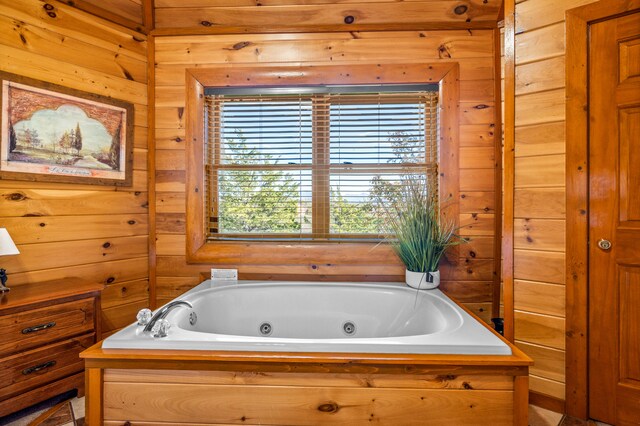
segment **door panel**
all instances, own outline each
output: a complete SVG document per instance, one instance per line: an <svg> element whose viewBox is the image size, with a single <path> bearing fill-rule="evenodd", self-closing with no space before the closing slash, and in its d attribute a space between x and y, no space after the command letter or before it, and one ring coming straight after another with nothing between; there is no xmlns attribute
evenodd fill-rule
<svg viewBox="0 0 640 426"><path fill-rule="evenodd" d="M589 112L590 118L589 151L589 411L592 418L616 425L640 424L640 12L626 16L592 24L589 51ZM611 243L610 248L600 242L605 240Z"/></svg>

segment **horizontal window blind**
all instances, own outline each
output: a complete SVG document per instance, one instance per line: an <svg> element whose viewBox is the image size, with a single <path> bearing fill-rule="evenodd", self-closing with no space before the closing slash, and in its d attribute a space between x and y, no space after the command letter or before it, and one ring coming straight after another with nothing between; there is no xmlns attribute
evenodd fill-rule
<svg viewBox="0 0 640 426"><path fill-rule="evenodd" d="M376 202L385 191L391 191L408 178L425 180L433 189L437 183L438 133L437 94L432 90L384 91L377 89L350 93L292 93L289 89L286 94L210 94L206 96L207 139L205 164L207 197L208 239L251 239L332 240L377 239L382 236L380 209Z"/></svg>

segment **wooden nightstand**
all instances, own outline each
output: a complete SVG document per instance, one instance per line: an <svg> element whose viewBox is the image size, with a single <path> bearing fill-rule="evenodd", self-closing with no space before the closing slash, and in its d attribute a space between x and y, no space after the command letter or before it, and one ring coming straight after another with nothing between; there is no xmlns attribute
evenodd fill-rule
<svg viewBox="0 0 640 426"><path fill-rule="evenodd" d="M100 339L99 321L101 285L87 282L77 278L65 279L13 287L11 291L0 295L0 417L70 390L77 389L79 396L84 395L84 361L77 355Z"/></svg>

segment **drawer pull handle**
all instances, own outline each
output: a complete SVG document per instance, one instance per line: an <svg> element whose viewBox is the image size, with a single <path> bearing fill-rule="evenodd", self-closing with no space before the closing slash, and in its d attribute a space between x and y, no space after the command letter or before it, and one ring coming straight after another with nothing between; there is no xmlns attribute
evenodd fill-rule
<svg viewBox="0 0 640 426"><path fill-rule="evenodd" d="M24 369L22 372L23 375L28 375L32 373L37 372L46 368L52 367L56 365L56 361L52 360L44 363Z"/></svg>
<svg viewBox="0 0 640 426"><path fill-rule="evenodd" d="M54 327L56 324L55 320L54 322L50 322L48 323L35 326L26 328L22 330L22 334L27 334L43 330Z"/></svg>

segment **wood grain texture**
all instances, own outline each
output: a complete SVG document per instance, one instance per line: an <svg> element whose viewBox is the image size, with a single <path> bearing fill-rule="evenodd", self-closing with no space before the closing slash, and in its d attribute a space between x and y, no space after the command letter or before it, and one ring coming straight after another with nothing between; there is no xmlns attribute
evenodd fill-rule
<svg viewBox="0 0 640 426"><path fill-rule="evenodd" d="M566 209L565 190L561 187L556 188L535 188L517 189L515 192L515 199L514 206L515 216L519 218L559 219L564 219L566 216Z"/></svg>
<svg viewBox="0 0 640 426"><path fill-rule="evenodd" d="M0 326L3 330L0 340L0 384L0 418L58 394L77 389L79 396L83 394L82 377L85 363L78 357L80 352L94 344L101 334L96 322L96 315L100 309L99 301L101 286L73 277L20 286L0 296Z"/></svg>
<svg viewBox="0 0 640 426"><path fill-rule="evenodd" d="M393 424L424 423L425 415L436 420L435 424L456 419L465 424L481 424L488 415L499 424L512 424L516 402L526 412L527 404L514 395L518 376L526 379L529 360L517 347L512 347L513 355L505 356L358 354L303 353L169 351L101 350L99 343L83 353L89 372L88 388L99 388L95 395L104 396L104 416L107 421L129 420L153 423L162 422L216 423L231 424L251 422L285 424L356 424L374 421ZM99 399L92 399L94 415L102 409ZM433 411L443 411L442 418L432 415ZM483 416L473 415L483 411Z"/></svg>
<svg viewBox="0 0 640 426"><path fill-rule="evenodd" d="M517 141L515 153L516 157L534 156L538 156L558 154L565 154L565 124L563 120L557 122L537 124L528 126L519 126L516 130L515 136Z"/></svg>
<svg viewBox="0 0 640 426"><path fill-rule="evenodd" d="M564 318L526 312L515 310L516 323L515 338L521 341L534 343L540 345L563 350L565 347Z"/></svg>
<svg viewBox="0 0 640 426"><path fill-rule="evenodd" d="M515 345L533 359L535 359L535 364L530 369L530 373L545 378L565 383L565 352L561 350L535 344L516 341Z"/></svg>
<svg viewBox="0 0 640 426"><path fill-rule="evenodd" d="M498 9L497 2L493 1L485 4L477 0L472 0L462 14L454 13L454 8L459 4L453 1L415 1L398 4L393 2L363 2L347 4L311 4L307 3L283 4L273 7L266 5L235 7L230 5L211 7L210 3L204 4L200 3L195 7L178 6L157 8L155 28L186 28L219 26L226 27L253 26L301 26L310 27L318 25L345 25L345 16L352 16L353 20L347 23L360 24L402 24L443 22L447 23L454 22L462 23L466 21L496 21Z"/></svg>
<svg viewBox="0 0 640 426"><path fill-rule="evenodd" d="M94 319L96 315L93 298L58 304L51 307L34 309L26 312L0 317L0 325L5 330L0 339L0 354L4 355L36 347L44 343L88 332L94 330ZM51 326L40 331L23 333L24 329L41 326L46 324Z"/></svg>
<svg viewBox="0 0 640 426"><path fill-rule="evenodd" d="M376 64L375 75L367 75L365 66L334 66L296 67L296 75L289 72L293 68L284 66L235 68L233 72L225 67L210 69L193 68L188 71L191 81L186 92L195 96L202 91L202 83L221 85L231 84L242 85L277 83L281 77L298 84L313 82L337 83L345 81L358 82L369 81L373 78L386 81L405 82L417 81L421 68L436 81L444 77L442 85L442 99L450 99L443 108L443 122L448 130L443 136L445 143L443 150L443 172L441 176L442 194L457 200L457 161L459 153L455 147L458 118L472 122L493 120L490 100L483 103L463 103L457 115L457 74L453 74L457 68L449 64L427 65L404 65L399 68L388 64ZM276 244L263 245L223 243L214 245L204 244L202 238L188 229L199 222L200 207L201 192L194 189L200 187L201 174L187 174L187 238L177 233L169 233L158 236L158 253L164 256L179 256L185 254L180 247L197 247L197 251L186 251L189 258L196 262L264 264L264 265L308 263L313 260L316 264L335 263L336 250L348 249L344 254L337 256L347 265L376 265L385 259L391 267L396 261L385 253L381 246L373 250L362 245L341 245L332 250L331 259L327 257L326 249L319 245L305 245L294 253L288 254L286 247ZM199 143L193 143L192 139L200 140L199 115L189 107L184 115L179 118L179 110L174 111L180 120L172 124L181 128L183 120L187 124L187 139L192 147L187 152L190 164L196 164L201 156ZM185 212L182 193L158 193L158 212L176 214ZM494 235L494 226L489 216L470 216L471 225L465 228L465 234L474 236ZM492 177L487 183L487 187L493 189L493 164L488 175ZM452 208L456 207L455 203L447 206L451 217L459 218ZM238 75L252 75L250 81L238 80ZM214 247L216 251L214 258L204 252ZM167 150L168 158L173 158L178 151ZM206 38L196 37L197 42L203 46ZM492 158L493 151L484 150L485 154ZM171 168L178 162L166 161L172 165L162 167ZM464 169L473 172L481 169ZM451 117L451 121L445 120L445 116ZM163 44L165 49L172 45ZM477 165L488 166L485 162Z"/></svg>
<svg viewBox="0 0 640 426"><path fill-rule="evenodd" d="M515 193L515 110L516 106L515 91L515 83L516 75L515 68L517 52L516 48L515 29L516 22L515 11L515 4L513 0L505 0L504 7L504 60L503 71L504 75L503 114L503 152L502 157L503 169L503 203L502 238L501 242L502 250L502 287L505 327L505 336L509 341L513 341L515 324L514 315L514 231Z"/></svg>
<svg viewBox="0 0 640 426"><path fill-rule="evenodd" d="M531 62L552 58L558 56L564 55L565 48L564 29L564 21L559 23L531 31L516 35L516 63L520 65ZM561 9L563 5L558 5Z"/></svg>
<svg viewBox="0 0 640 426"><path fill-rule="evenodd" d="M446 376L436 374L432 375L419 374L403 376L388 374L359 374L275 372L258 374L254 372L218 371L127 369L109 368L104 371L104 382L117 383L139 382L143 383L180 384L186 383L193 384L239 386L250 385L273 386L309 386L312 382L314 386L326 386L346 388L361 387L366 381L367 387L376 388L388 388L431 389L442 390L446 389L513 390L513 378L507 375L503 376L479 375L466 374Z"/></svg>
<svg viewBox="0 0 640 426"><path fill-rule="evenodd" d="M562 317L565 311L565 290L564 286L560 285L520 280L515 280L516 291L515 298L515 308L522 311L552 315Z"/></svg>
<svg viewBox="0 0 640 426"><path fill-rule="evenodd" d="M532 157L524 157L516 158L515 184L516 188L564 187L565 183L565 156L561 154L557 155L551 155Z"/></svg>
<svg viewBox="0 0 640 426"><path fill-rule="evenodd" d="M151 387L145 384L125 383L121 384L105 381L104 415L106 420L132 420L152 421L160 419L176 422L183 421L188 415L189 421L223 423L243 423L243 418L259 423L310 425L325 424L358 424L373 418L382 423L402 422L411 419L421 419L422 424L441 424L446 421L468 424L484 424L484 417L490 416L496 424L510 424L513 418L511 413L513 409L512 392L506 391L428 390L369 388L353 388L345 390L338 388L316 388L308 386L298 386L294 388L283 386L268 387L244 385L239 393L231 386L219 385L157 384ZM170 397L171 404L162 403Z"/></svg>
<svg viewBox="0 0 640 426"><path fill-rule="evenodd" d="M580 72L584 64L571 57L565 58L565 47L576 46L576 36L567 34L574 29L564 23L566 10L593 2L593 0L571 0L564 2L555 2L548 0L527 0L516 4L516 120L515 139L516 166L515 173L517 186L514 204L516 231L515 273L521 294L517 295L518 309L528 315L548 314L560 319L572 310L573 303L580 303L580 298L576 299L572 289L566 288L566 302L560 299L565 290L562 284L574 279L564 273L565 259L581 253L583 243L570 228L571 221L584 224L586 207L571 206L572 199L566 197L565 186L571 186L575 181L566 174L576 170L584 170L585 162L569 160L569 148L565 148L577 136L570 136L574 117L564 111L573 108L583 114L585 102L575 99L571 94L570 81L565 79L574 72ZM532 378L530 387L541 394L564 400L564 389L557 385L559 366L564 357L555 356L555 373L545 375L549 382ZM583 331L567 331L567 338L581 340L585 338ZM534 356L539 356L543 364L547 363L549 353L533 351ZM584 391L573 387L567 395L572 398ZM522 345L536 345L523 338ZM572 362L572 356L566 358L567 365ZM579 86L587 81L574 82ZM562 322L556 321L558 327L562 327ZM563 354L560 349L555 355Z"/></svg>
<svg viewBox="0 0 640 426"><path fill-rule="evenodd" d="M75 8L62 2L51 2L45 9L43 2L36 0L14 1L0 0L0 70L134 103L133 162L133 183L131 187L119 188L108 186L21 182L8 180L0 180L0 222L15 239L21 255L4 258L3 263L9 274L9 283L15 290L30 283L64 278L74 275L96 284L140 283L148 278L148 255L147 132L149 110L147 106L147 37L143 34L78 9L90 1L78 1ZM141 5L134 0L115 0L111 13L122 13L121 5L135 8ZM116 310L119 303L127 303L127 297L107 293L107 306Z"/></svg>
<svg viewBox="0 0 640 426"><path fill-rule="evenodd" d="M518 249L524 249L565 252L565 221L563 220L516 218L514 221L514 246Z"/></svg>
<svg viewBox="0 0 640 426"><path fill-rule="evenodd" d="M144 29L144 24L142 4L141 0L111 0L106 9L104 2L99 0L73 0L68 3L79 9L116 23L125 27L140 31Z"/></svg>
<svg viewBox="0 0 640 426"><path fill-rule="evenodd" d="M51 344L29 351L5 357L0 362L0 382L4 384L0 392L0 401L18 395L34 388L79 372L84 371L84 363L79 356L80 352L95 343L95 334L91 334ZM51 362L55 364L40 371L24 375L25 370Z"/></svg>
<svg viewBox="0 0 640 426"><path fill-rule="evenodd" d="M519 279L559 284L565 284L565 279L564 271L565 267L565 253L539 251L521 250L515 250L514 273L515 278Z"/></svg>
<svg viewBox="0 0 640 426"><path fill-rule="evenodd" d="M41 401L56 395L62 389L77 389L79 395L83 395L85 390L84 387L84 373L78 373L54 382L50 383L35 389L23 393L13 398L5 400L0 402L0 412L3 416L6 414L13 413L16 409L25 408L33 405L33 401Z"/></svg>
<svg viewBox="0 0 640 426"><path fill-rule="evenodd" d="M562 400L564 400L565 396L565 383L560 382L533 375L529 375L530 388L531 390L541 394L546 395Z"/></svg>

